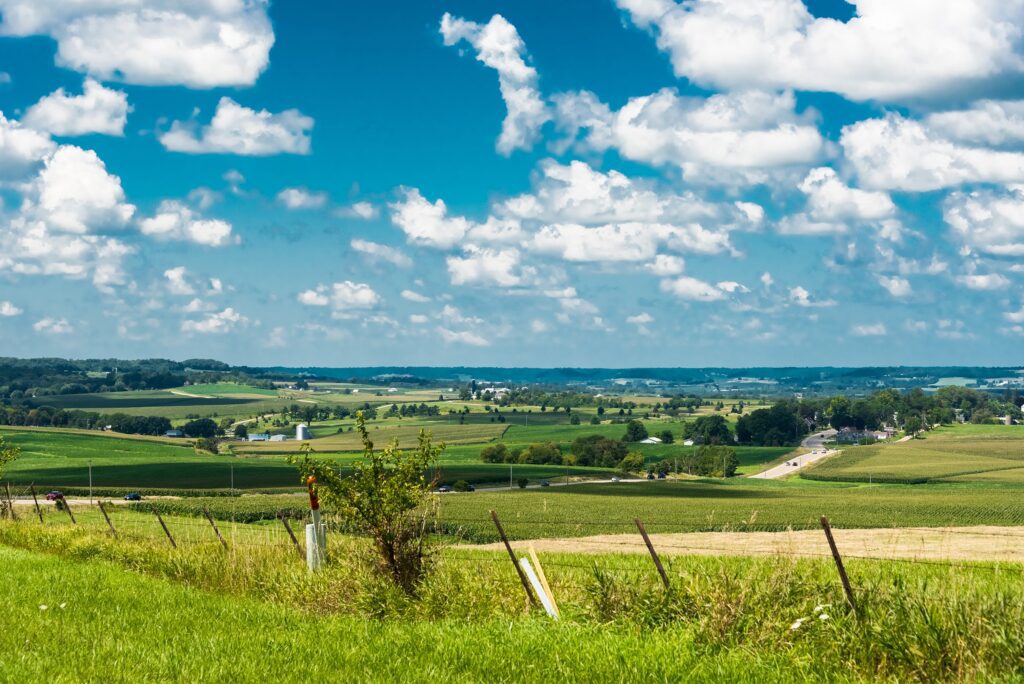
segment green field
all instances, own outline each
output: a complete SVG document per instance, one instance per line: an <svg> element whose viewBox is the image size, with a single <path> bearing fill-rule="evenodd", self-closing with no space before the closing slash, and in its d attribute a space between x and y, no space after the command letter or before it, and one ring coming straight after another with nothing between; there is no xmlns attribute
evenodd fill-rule
<svg viewBox="0 0 1024 684"><path fill-rule="evenodd" d="M0 595L9 629L0 630L0 672L12 680L101 681L468 681L1017 681L1024 673L1023 592L1017 565L922 564L850 560L848 566L860 609L856 618L846 606L830 560L673 557L666 564L673 591L665 592L646 556L547 554L543 559L563 617L557 622L527 608L514 572L500 553L446 551L415 599L404 597L371 578L352 541L335 538L336 557L319 573L311 576L289 546L235 542L226 553L214 540L177 548L65 526L0 522L0 564L5 570Z"/></svg>
<svg viewBox="0 0 1024 684"><path fill-rule="evenodd" d="M13 445L23 449L22 455L9 469L7 479L21 487L33 483L39 488L86 488L89 484L89 467L91 461L93 486L98 490L199 489L225 489L231 486L233 472L234 488L243 489L298 488L297 469L279 455L241 456L197 454L185 440L137 438L109 433L48 429L0 428L0 433ZM451 484L461 479L475 484L508 483L509 465L481 463L477 460L446 459L440 463L437 474L442 484ZM533 480L561 478L567 470L560 466L517 464L512 467L515 480L523 477ZM571 468L572 476L608 476L612 471L596 468ZM317 454L343 463L359 455L352 453L346 455ZM356 433L346 433L344 437L349 438Z"/></svg>
<svg viewBox="0 0 1024 684"><path fill-rule="evenodd" d="M795 481L766 481L739 479L726 482L707 480L575 485L563 488L475 494L443 498L442 517L452 531L460 530L468 540L493 541L497 538L487 511L497 510L509 535L520 539L634 532L634 518L640 518L651 532L717 531L774 531L817 528L821 515L828 515L835 527L872 528L915 526L1024 525L1024 487L987 487L969 484L903 485L832 484Z"/></svg>
<svg viewBox="0 0 1024 684"><path fill-rule="evenodd" d="M806 479L853 482L892 482L921 484L931 482L972 482L1024 484L1024 428L1017 426L966 425L941 428L925 434L924 438L894 444L848 447L841 455L821 463L801 476Z"/></svg>

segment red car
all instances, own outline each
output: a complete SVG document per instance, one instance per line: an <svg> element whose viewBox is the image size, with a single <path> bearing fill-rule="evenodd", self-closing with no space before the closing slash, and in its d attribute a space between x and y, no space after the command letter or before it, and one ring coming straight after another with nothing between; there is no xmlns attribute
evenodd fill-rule
<svg viewBox="0 0 1024 684"><path fill-rule="evenodd" d="M65 497L62 492L54 490L47 493L45 497L47 501L52 501L61 500Z"/></svg>

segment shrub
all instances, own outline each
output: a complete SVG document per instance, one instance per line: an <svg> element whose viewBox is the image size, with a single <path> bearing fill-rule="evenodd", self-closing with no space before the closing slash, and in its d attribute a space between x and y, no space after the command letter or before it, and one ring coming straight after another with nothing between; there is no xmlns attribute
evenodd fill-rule
<svg viewBox="0 0 1024 684"><path fill-rule="evenodd" d="M519 488L524 489L526 488L529 482L530 481L526 478L519 478L517 481Z"/></svg>
<svg viewBox="0 0 1024 684"><path fill-rule="evenodd" d="M480 451L481 460L485 463L502 463L506 462L508 455L508 449L506 445L501 442L488 446Z"/></svg>
<svg viewBox="0 0 1024 684"><path fill-rule="evenodd" d="M674 443L674 438L673 433L669 430L664 430L657 436L661 439L662 443L669 444Z"/></svg>
<svg viewBox="0 0 1024 684"><path fill-rule="evenodd" d="M627 454L619 464L619 469L628 472L639 472L643 471L645 466L643 454L635 451Z"/></svg>
<svg viewBox="0 0 1024 684"><path fill-rule="evenodd" d="M315 460L308 453L300 459L292 457L290 461L297 464L304 479L311 478L326 507L335 507L342 522L372 538L376 553L376 563L380 571L408 595L416 595L418 587L429 570L431 554L428 545L428 519L434 517L433 482L427 480L426 473L437 461L445 445L433 446L430 433L420 430L418 448L405 452L398 450L397 439L382 450L376 451L367 431L364 416L362 411L356 413L356 425L361 435L364 449L362 457L351 463L352 475L344 477L336 462Z"/></svg>

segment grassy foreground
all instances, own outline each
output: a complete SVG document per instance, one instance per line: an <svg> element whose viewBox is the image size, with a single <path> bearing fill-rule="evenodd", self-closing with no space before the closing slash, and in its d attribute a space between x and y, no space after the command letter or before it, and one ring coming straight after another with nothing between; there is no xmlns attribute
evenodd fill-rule
<svg viewBox="0 0 1024 684"><path fill-rule="evenodd" d="M635 626L553 624L543 618L475 623L457 621L401 623L342 616L312 618L296 610L179 586L132 574L105 562L68 562L52 556L0 548L0 562L9 581L0 584L0 600L7 608L5 620L18 628L0 630L0 671L16 680L43 679L61 681L424 681L582 681L717 680L811 675L815 665L769 652L757 654L738 649L711 656L699 654L683 629L643 630Z"/></svg>
<svg viewBox="0 0 1024 684"><path fill-rule="evenodd" d="M583 558L567 554L546 554L543 559L564 618L557 623L527 610L515 575L501 554L445 549L433 574L414 601L381 584L359 560L359 541L334 537L334 561L313 577L288 550L238 546L225 553L215 542L176 550L76 529L0 522L0 602L5 608L0 640L0 674L20 682L36 677L72 681L341 681L1018 681L1024 674L1024 584L1018 564L923 564L855 560L848 565L861 609L856 616L846 606L829 560L677 557L667 563L673 589L666 594L646 557L613 555Z"/></svg>

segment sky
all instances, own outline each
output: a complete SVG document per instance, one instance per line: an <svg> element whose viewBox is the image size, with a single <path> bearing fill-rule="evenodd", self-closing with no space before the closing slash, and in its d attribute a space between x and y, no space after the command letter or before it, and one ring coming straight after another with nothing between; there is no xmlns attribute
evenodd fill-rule
<svg viewBox="0 0 1024 684"><path fill-rule="evenodd" d="M212 358L251 365L721 366L1017 365L1024 330L1024 0L745 0L401 1L361 3L321 0L0 0L0 356Z"/></svg>

